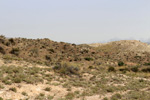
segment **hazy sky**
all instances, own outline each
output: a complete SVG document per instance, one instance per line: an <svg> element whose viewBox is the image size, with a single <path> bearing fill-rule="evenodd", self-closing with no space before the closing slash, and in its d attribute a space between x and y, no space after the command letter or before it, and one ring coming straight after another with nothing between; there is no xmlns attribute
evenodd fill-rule
<svg viewBox="0 0 150 100"><path fill-rule="evenodd" d="M8 37L16 37L39 38L50 38L51 40L68 42L75 43L88 43L106 41L117 38L122 39L146 39L150 38L150 0L0 0L0 33Z"/></svg>

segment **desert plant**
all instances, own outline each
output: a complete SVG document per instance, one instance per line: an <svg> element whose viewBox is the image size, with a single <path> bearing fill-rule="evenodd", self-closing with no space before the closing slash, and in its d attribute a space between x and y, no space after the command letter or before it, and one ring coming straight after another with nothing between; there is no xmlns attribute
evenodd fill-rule
<svg viewBox="0 0 150 100"><path fill-rule="evenodd" d="M106 91L108 92L112 92L115 91L111 88L107 88Z"/></svg>
<svg viewBox="0 0 150 100"><path fill-rule="evenodd" d="M0 46L0 53L5 54L5 50Z"/></svg>
<svg viewBox="0 0 150 100"><path fill-rule="evenodd" d="M93 58L87 57L83 59L85 59L85 60L89 61L93 61Z"/></svg>
<svg viewBox="0 0 150 100"><path fill-rule="evenodd" d="M123 66L124 64L124 62L120 61L118 62L118 66Z"/></svg>
<svg viewBox="0 0 150 100"><path fill-rule="evenodd" d="M12 91L14 92L17 92L17 90L14 86L13 88L8 89Z"/></svg>
<svg viewBox="0 0 150 100"><path fill-rule="evenodd" d="M50 91L52 89L48 87L47 88L46 86L45 91Z"/></svg>
<svg viewBox="0 0 150 100"><path fill-rule="evenodd" d="M12 48L12 51L11 49L10 53L15 55L18 56L20 51L19 48Z"/></svg>
<svg viewBox="0 0 150 100"><path fill-rule="evenodd" d="M4 87L4 86L0 84L0 89L3 89Z"/></svg>
<svg viewBox="0 0 150 100"><path fill-rule="evenodd" d="M54 96L49 96L51 95L47 96L47 99L49 100L53 100Z"/></svg>
<svg viewBox="0 0 150 100"><path fill-rule="evenodd" d="M111 98L111 100L116 100L121 99L121 95L118 93L114 94Z"/></svg>
<svg viewBox="0 0 150 100"><path fill-rule="evenodd" d="M108 71L111 72L115 72L116 71L114 67L113 68L112 66L108 68Z"/></svg>
<svg viewBox="0 0 150 100"><path fill-rule="evenodd" d="M42 93L38 94L41 96L45 96L46 95Z"/></svg>
<svg viewBox="0 0 150 100"><path fill-rule="evenodd" d="M14 39L12 37L11 39L10 37L9 42L14 45L15 43Z"/></svg>
<svg viewBox="0 0 150 100"><path fill-rule="evenodd" d="M54 49L49 49L47 50L51 53L54 53L55 52Z"/></svg>
<svg viewBox="0 0 150 100"><path fill-rule="evenodd" d="M134 67L133 68L132 66L131 71L136 72L140 71L139 70L137 66Z"/></svg>
<svg viewBox="0 0 150 100"><path fill-rule="evenodd" d="M22 92L22 95L27 96L28 94L26 92Z"/></svg>
<svg viewBox="0 0 150 100"><path fill-rule="evenodd" d="M106 97L104 98L102 99L104 100L108 100L108 98Z"/></svg>
<svg viewBox="0 0 150 100"><path fill-rule="evenodd" d="M150 68L145 68L141 70L143 71L141 72L150 72Z"/></svg>
<svg viewBox="0 0 150 100"><path fill-rule="evenodd" d="M146 63L143 65L148 66L150 65L150 63Z"/></svg>
<svg viewBox="0 0 150 100"><path fill-rule="evenodd" d="M1 98L0 96L0 100L3 100L2 96Z"/></svg>
<svg viewBox="0 0 150 100"><path fill-rule="evenodd" d="M19 77L17 77L13 79L13 82L17 83L21 83L22 79Z"/></svg>
<svg viewBox="0 0 150 100"><path fill-rule="evenodd" d="M58 64L54 67L53 68L55 72L59 72L61 74L67 75L76 74L77 76L79 69L79 68L74 66L74 65L69 64L71 63L62 62L64 63L60 63Z"/></svg>
<svg viewBox="0 0 150 100"><path fill-rule="evenodd" d="M47 55L45 56L46 60L51 61L52 59L50 55Z"/></svg>
<svg viewBox="0 0 150 100"><path fill-rule="evenodd" d="M64 97L68 100L72 100L75 96L75 94L71 92L69 93Z"/></svg>

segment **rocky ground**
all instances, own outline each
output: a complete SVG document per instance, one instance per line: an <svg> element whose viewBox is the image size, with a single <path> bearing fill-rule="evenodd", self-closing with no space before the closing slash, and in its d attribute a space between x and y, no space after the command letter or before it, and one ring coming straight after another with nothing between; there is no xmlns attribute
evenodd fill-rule
<svg viewBox="0 0 150 100"><path fill-rule="evenodd" d="M147 73L130 69L125 71L119 70L127 68L126 66L116 67L106 67L102 66L98 67L92 67L92 66L83 69L78 72L69 72L71 70L64 69L58 70L54 70L54 68L51 68L47 66L44 66L30 63L22 61L23 62L17 61L6 61L1 59L0 62L1 65L0 70L0 74L1 78L0 79L0 94L1 100L56 100L149 100L150 98L150 73ZM62 70L69 71L66 73ZM66 65L67 68L70 65Z"/></svg>
<svg viewBox="0 0 150 100"><path fill-rule="evenodd" d="M62 42L57 42L47 39L39 39L11 38L7 38L3 36L0 36L0 100L150 100L150 48L148 44L139 41L133 40L129 40L117 41L104 44L89 44L91 45L83 44L79 45L66 43Z"/></svg>

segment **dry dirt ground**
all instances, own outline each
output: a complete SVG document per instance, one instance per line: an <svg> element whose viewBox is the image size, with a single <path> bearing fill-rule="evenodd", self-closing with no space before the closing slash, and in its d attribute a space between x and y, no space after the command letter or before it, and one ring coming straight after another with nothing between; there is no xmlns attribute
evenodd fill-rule
<svg viewBox="0 0 150 100"><path fill-rule="evenodd" d="M2 59L0 61L1 68L0 66L0 77L1 75L0 82L0 100L150 100L150 75L149 73L137 72L138 73L132 72L122 72L118 71L114 72L112 71L108 71L108 67L103 67L101 66L97 68L86 68L79 73L78 74L80 75L63 75L54 71L53 69L47 66L37 65L38 64L33 64L23 61L6 61Z"/></svg>

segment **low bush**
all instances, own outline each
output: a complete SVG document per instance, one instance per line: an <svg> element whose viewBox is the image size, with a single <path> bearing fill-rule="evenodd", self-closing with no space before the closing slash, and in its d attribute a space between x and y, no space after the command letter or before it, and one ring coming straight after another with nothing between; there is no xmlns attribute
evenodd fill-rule
<svg viewBox="0 0 150 100"><path fill-rule="evenodd" d="M3 100L2 96L1 98L0 96L0 100Z"/></svg>
<svg viewBox="0 0 150 100"><path fill-rule="evenodd" d="M131 71L127 68L120 68L119 70L123 72L124 71Z"/></svg>
<svg viewBox="0 0 150 100"><path fill-rule="evenodd" d="M114 67L113 68L112 66L108 68L108 71L111 72L115 72L116 71Z"/></svg>
<svg viewBox="0 0 150 100"><path fill-rule="evenodd" d="M93 61L93 58L87 57L83 59L85 59L85 60L89 61Z"/></svg>
<svg viewBox="0 0 150 100"><path fill-rule="evenodd" d="M13 82L17 83L21 83L22 79L19 77L17 77L13 79Z"/></svg>
<svg viewBox="0 0 150 100"><path fill-rule="evenodd" d="M118 66L123 66L124 64L124 62L120 61L118 62Z"/></svg>
<svg viewBox="0 0 150 100"><path fill-rule="evenodd" d="M51 53L54 53L55 52L54 49L49 49L47 50Z"/></svg>
<svg viewBox="0 0 150 100"><path fill-rule="evenodd" d="M68 63L64 62L66 63L61 63L57 64L54 68L53 66L54 71L60 73L60 74L69 75L73 74L77 75L79 71L79 68L74 66L75 65L70 65L72 64Z"/></svg>
<svg viewBox="0 0 150 100"><path fill-rule="evenodd" d="M145 68L141 70L143 71L141 72L150 72L150 68Z"/></svg>
<svg viewBox="0 0 150 100"><path fill-rule="evenodd" d="M20 51L19 48L12 48L12 51L11 49L10 53L15 55L18 56Z"/></svg>
<svg viewBox="0 0 150 100"><path fill-rule="evenodd" d="M10 38L9 41L11 44L15 44L15 42L13 38Z"/></svg>
<svg viewBox="0 0 150 100"><path fill-rule="evenodd" d="M28 94L26 92L22 92L22 95L27 96Z"/></svg>
<svg viewBox="0 0 150 100"><path fill-rule="evenodd" d="M120 94L118 93L114 94L111 98L111 100L118 100L122 98Z"/></svg>
<svg viewBox="0 0 150 100"><path fill-rule="evenodd" d="M50 55L46 55L45 58L46 60L51 61L52 59Z"/></svg>
<svg viewBox="0 0 150 100"><path fill-rule="evenodd" d="M136 66L132 68L131 67L131 71L136 72L140 71L139 70L137 66Z"/></svg>
<svg viewBox="0 0 150 100"><path fill-rule="evenodd" d="M50 91L52 89L48 87L44 89L46 90L44 91Z"/></svg>
<svg viewBox="0 0 150 100"><path fill-rule="evenodd" d="M5 50L0 46L0 53L5 54Z"/></svg>
<svg viewBox="0 0 150 100"><path fill-rule="evenodd" d="M150 63L146 63L143 65L147 66L150 66Z"/></svg>
<svg viewBox="0 0 150 100"><path fill-rule="evenodd" d="M13 87L13 88L8 89L12 91L14 92L17 92L17 89Z"/></svg>

